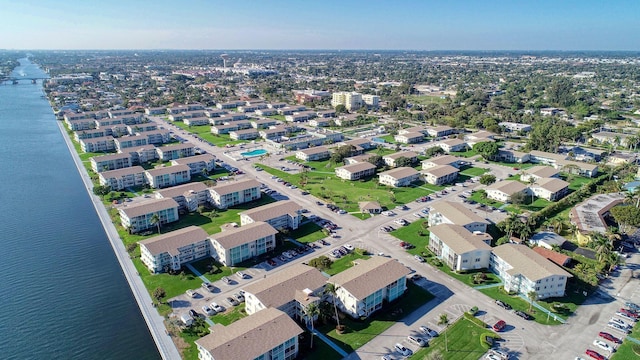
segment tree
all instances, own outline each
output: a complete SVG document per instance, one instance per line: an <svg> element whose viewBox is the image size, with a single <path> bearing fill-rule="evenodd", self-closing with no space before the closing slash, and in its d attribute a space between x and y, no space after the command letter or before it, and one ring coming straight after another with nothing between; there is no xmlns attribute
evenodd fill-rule
<svg viewBox="0 0 640 360"><path fill-rule="evenodd" d="M498 154L499 148L498 144L494 142L480 142L473 145L473 150L480 154L486 161L494 157Z"/></svg>
<svg viewBox="0 0 640 360"><path fill-rule="evenodd" d="M403 156L395 160L396 167L408 167L412 166L412 162L411 159Z"/></svg>
<svg viewBox="0 0 640 360"><path fill-rule="evenodd" d="M436 147L432 147L425 150L425 156L430 157L431 157L445 153L443 149L439 146L434 146Z"/></svg>
<svg viewBox="0 0 640 360"><path fill-rule="evenodd" d="M510 196L510 202L514 204L522 204L525 202L526 198L526 194L523 192L516 192Z"/></svg>
<svg viewBox="0 0 640 360"><path fill-rule="evenodd" d="M98 185L93 187L93 193L98 196L103 197L108 194L111 190L110 186L102 185Z"/></svg>
<svg viewBox="0 0 640 360"><path fill-rule="evenodd" d="M492 174L484 174L480 177L479 182L483 185L490 185L496 182L496 176Z"/></svg>
<svg viewBox="0 0 640 360"><path fill-rule="evenodd" d="M165 289L161 287L158 287L154 289L152 295L155 300L160 303L165 296L166 298L166 293Z"/></svg>
<svg viewBox="0 0 640 360"><path fill-rule="evenodd" d="M447 333L446 329L449 324L449 321L448 316L446 313L442 313L439 318L438 325L444 325L445 329L444 331L445 335L445 346L447 353L448 351L448 346Z"/></svg>
<svg viewBox="0 0 640 360"><path fill-rule="evenodd" d="M311 325L311 332L310 349L314 348L313 347L314 329L314 320L320 313L320 308L315 304L317 303L311 303L306 307L305 312L305 314L307 318L307 321L310 321Z"/></svg>
<svg viewBox="0 0 640 360"><path fill-rule="evenodd" d="M328 283L325 287L324 293L330 295L331 295L335 314L335 319L337 323L336 329L340 328L340 323L338 314L336 301L337 293L337 292L339 288L340 287L333 283Z"/></svg>
<svg viewBox="0 0 640 360"><path fill-rule="evenodd" d="M336 106L335 109L336 114L348 113L348 111L345 105L341 104L340 104Z"/></svg>
<svg viewBox="0 0 640 360"><path fill-rule="evenodd" d="M149 221L150 224L153 225L157 225L158 233L159 235L160 233L160 226L161 222L160 217L158 213L154 213L151 217Z"/></svg>
<svg viewBox="0 0 640 360"><path fill-rule="evenodd" d="M534 290L532 290L527 293L527 296L530 302L529 312L533 311L532 310L533 305L533 301L537 299L537 292Z"/></svg>

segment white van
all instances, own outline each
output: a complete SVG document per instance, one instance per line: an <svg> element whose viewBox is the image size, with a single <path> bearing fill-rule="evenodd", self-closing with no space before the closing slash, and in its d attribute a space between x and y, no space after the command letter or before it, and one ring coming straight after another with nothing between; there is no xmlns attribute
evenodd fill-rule
<svg viewBox="0 0 640 360"><path fill-rule="evenodd" d="M188 314L182 314L180 317L180 319L185 326L191 326L193 323L193 318Z"/></svg>

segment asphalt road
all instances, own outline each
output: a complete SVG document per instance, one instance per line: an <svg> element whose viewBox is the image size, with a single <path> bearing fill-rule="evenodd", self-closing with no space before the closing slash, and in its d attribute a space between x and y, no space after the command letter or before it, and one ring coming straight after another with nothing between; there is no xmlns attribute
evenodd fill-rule
<svg viewBox="0 0 640 360"><path fill-rule="evenodd" d="M492 299L454 279L425 263L419 263L397 245L398 240L379 230L380 226L392 223L395 218L401 217L409 221L418 220L411 214L429 206L432 202L441 200L462 201L455 195L464 189L459 187L454 191L429 203L410 203L407 211L396 211L397 217L376 216L363 221L349 215L339 215L322 206L315 205L316 198L311 195L302 196L299 190L292 190L272 180L268 173L255 171L253 164L259 160L235 161L223 153L229 150L209 145L195 138L184 131L158 118L153 118L158 124L177 133L194 144L246 173L245 177L253 177L264 183L284 196L295 201L319 217L330 220L340 226L337 239L329 239L332 245L273 268L263 264L248 271L252 278L238 281L236 285L214 284L220 289L219 293L208 295L200 303L190 299L179 298L188 301L182 309L194 306L199 312L200 305L214 300L221 301L247 283L258 280L288 266L296 261L307 261L346 243L369 250L375 254L382 252L395 258L426 278L417 283L434 294L435 298L350 355L347 359L378 359L385 354L390 354L395 360L402 357L392 349L397 342L417 351L416 346L405 341L408 334L417 334L419 325L426 325L437 330L441 330L437 323L440 314L447 313L451 320L461 316L463 312L473 306L478 306L485 322L490 324L500 319L505 320L509 325L501 335L507 340L500 345L515 359L573 359L577 356L584 356L585 349L590 348L599 331L605 330L607 321L627 298L640 303L640 290L637 279L629 276L640 267L640 255L634 254L617 276L611 277L564 325L546 326L525 320L497 306ZM498 165L481 163L475 165L487 168L498 178L505 178L515 170ZM481 216L488 215L496 223L508 214L495 212L487 213L474 209ZM483 187L476 184L463 190Z"/></svg>

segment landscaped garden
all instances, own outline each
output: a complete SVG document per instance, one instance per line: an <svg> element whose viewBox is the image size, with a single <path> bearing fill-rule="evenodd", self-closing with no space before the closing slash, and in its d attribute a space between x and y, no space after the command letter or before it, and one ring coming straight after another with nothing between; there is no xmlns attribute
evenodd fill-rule
<svg viewBox="0 0 640 360"><path fill-rule="evenodd" d="M400 226L389 234L403 241L411 244L415 246L413 249L408 249L407 252L416 255L423 255L427 252L427 248L429 241L429 237L428 224L427 220L423 218L413 222L406 226Z"/></svg>
<svg viewBox="0 0 640 360"><path fill-rule="evenodd" d="M228 134L221 134L219 135L211 133L211 126L209 125L190 126L185 124L181 121L175 121L171 123L184 130L193 134L197 135L204 140L210 142L215 145L219 147L223 147L228 144L231 145L239 144L243 143L247 143L247 141L241 140L232 140Z"/></svg>
<svg viewBox="0 0 640 360"><path fill-rule="evenodd" d="M530 304L530 302L517 295L509 295L504 292L501 287L491 287L489 288L480 289L479 291L492 298L498 300L500 300L509 305L515 310L519 310L528 313L533 316L535 322L545 325L559 325L563 323L554 319L554 315L558 318L566 319L566 317L573 311L561 311L563 312L552 315L548 315L547 313L543 312ZM565 301L563 304L569 305Z"/></svg>

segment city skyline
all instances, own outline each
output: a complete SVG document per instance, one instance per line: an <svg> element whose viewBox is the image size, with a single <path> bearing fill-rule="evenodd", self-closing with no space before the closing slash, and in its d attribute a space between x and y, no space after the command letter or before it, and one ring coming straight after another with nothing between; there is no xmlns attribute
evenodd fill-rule
<svg viewBox="0 0 640 360"><path fill-rule="evenodd" d="M382 1L265 2L238 1L232 2L211 2L194 0L178 3L165 0L126 2L119 0L108 2L90 3L73 0L60 3L47 0L16 2L0 0L4 15L0 28L0 49L218 49L223 50L246 49L262 49L285 50L289 49L464 50L640 50L640 26L634 18L640 11L640 3L624 0L604 5L594 0L557 2L548 0L533 2L499 0L486 2L460 1L450 3L430 1L399 1L391 3Z"/></svg>

